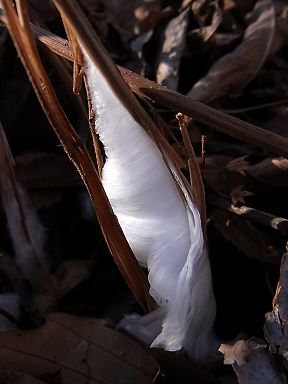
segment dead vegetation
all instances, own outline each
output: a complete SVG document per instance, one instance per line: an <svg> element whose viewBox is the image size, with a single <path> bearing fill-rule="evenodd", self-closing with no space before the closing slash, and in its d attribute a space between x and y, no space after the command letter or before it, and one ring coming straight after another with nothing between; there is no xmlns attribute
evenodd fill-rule
<svg viewBox="0 0 288 384"><path fill-rule="evenodd" d="M0 329L11 332L0 334L0 377L3 383L25 382L46 383L143 383L287 383L287 260L288 206L286 202L288 159L287 106L288 94L287 63L288 7L285 1L190 0L178 1L140 0L111 2L103 0L78 1L86 16L76 12L72 1L57 0L47 1L2 0L0 12L0 117L1 125L0 146L1 217L0 250ZM92 56L95 30L119 67L123 77L151 117L141 119L159 146L169 152L182 175L197 188L194 192L204 222L206 215L208 241L217 306L216 333L222 343L218 360L196 364L182 356L146 349L119 332L105 327L104 322L114 328L125 313L150 311L154 304L149 295L146 273L139 267L114 215L100 181L103 152L92 127L94 116L82 85L81 55L77 41L84 41ZM45 113L45 117L31 87L31 83ZM231 364L234 372L222 364Z"/></svg>

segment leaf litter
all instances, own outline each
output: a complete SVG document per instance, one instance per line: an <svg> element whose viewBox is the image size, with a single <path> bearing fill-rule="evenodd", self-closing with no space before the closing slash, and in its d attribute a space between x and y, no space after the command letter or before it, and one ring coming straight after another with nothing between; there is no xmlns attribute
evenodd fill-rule
<svg viewBox="0 0 288 384"><path fill-rule="evenodd" d="M262 0L255 2L223 1L164 2L139 0L127 5L128 11L123 12L121 2L106 3L92 0L83 4L92 24L117 63L201 101L207 102L217 110L195 103L187 128L199 164L201 155L201 134L205 134L205 165L203 173L207 207L207 230L218 310L215 328L220 339L230 343L241 331L246 341L242 346L251 358L251 363L237 367L233 358L227 360L227 349L222 348L227 362L233 366L237 376L220 370L221 362L216 371L210 365L197 377L191 362L184 357L186 365L175 356L172 364L155 355L161 370L155 382L191 381L194 376L199 383L230 380L241 383L254 383L249 374L253 362L261 364L273 375L275 368L271 363L268 347L286 360L287 345L279 316L285 321L284 295L287 284L285 279L280 280L271 313L273 294L278 280L280 260L285 251L287 207L287 159L269 151L270 139L262 140L263 145L249 137L250 127L245 122L264 127L266 131L287 137L286 123L288 90L285 80L287 75L287 2ZM83 196L88 199L80 180L56 143L32 93L3 27L0 31L1 40L0 71L2 90L8 96L0 99L0 116L15 162L16 178L32 203L30 207L43 223L48 245L44 247L49 259L48 280L53 288L49 293L36 284L28 288L16 266L7 268L1 261L0 301L8 298L7 317L2 320L3 324L15 315L16 327L27 329L0 334L0 343L17 345L17 332L27 339L26 353L34 342L51 334L51 340L61 340L61 332L53 322L60 315L60 323L75 323L84 333L94 321L86 315L107 319L114 327L126 312L144 313L131 296L113 263L108 261L111 256L105 245L92 206L88 216L82 212ZM174 111L183 113L180 94L174 93L167 109L166 90L144 82L126 70L125 79L140 98L156 101L148 107L166 123L164 134L180 154L183 174L189 179L193 174L175 116ZM96 370L98 358L104 359L100 350L91 354L95 380L106 374L110 383L121 374L152 382L158 371L158 365L151 357L152 351L144 350L132 343L133 356L111 363L101 372ZM8 368L1 365L1 379L28 382L34 375L37 382L53 382L63 375L65 380L73 375L83 381L83 376L51 366L43 365L40 376L35 373L30 355L26 355L23 372L19 373L18 356L11 352ZM87 373L87 367L80 360L90 347L87 334L82 333L75 338L67 331L64 344L67 348L67 360ZM33 4L32 24L36 14L57 36L61 22L56 9L44 0L40 7ZM83 126L83 112L74 113L79 104L66 99L72 85L65 82L63 89L57 91L74 126ZM109 345L110 340L118 340L119 330L107 335L101 322L94 325L107 339L97 336L112 357L128 337ZM1 212L0 249L5 250L12 262L15 255L6 222ZM127 362L138 356L139 361L152 367L148 376L134 367L129 370ZM69 58L69 44L55 36L53 49ZM218 132L214 118L221 129L222 122L231 121L231 137ZM238 121L224 114L220 121L218 109L237 113ZM52 50L51 36L43 29L41 38ZM69 314L48 314L55 309L61 312L69 311L81 316L71 319ZM46 65L54 83L57 70L47 61ZM54 352L53 348L35 352L39 357ZM267 346L258 341L253 344L247 339L254 336L262 338ZM229 311L231 300L237 309L238 319ZM242 133L236 137L233 130L237 124L243 127ZM94 146L86 131L86 144L89 150ZM256 285L261 293L244 296L248 290L254 293ZM13 83L21 84L22 96ZM14 297L21 305L13 309ZM11 99L15 107L14 114L10 112ZM119 367L109 376L112 366ZM206 112L200 116L196 111L201 109ZM285 271L285 257L280 271ZM159 69L167 64L168 72ZM72 76L67 66L67 76ZM264 327L265 316L270 310ZM2 10L0 20L4 22Z"/></svg>
<svg viewBox="0 0 288 384"><path fill-rule="evenodd" d="M39 378L45 380L45 376L57 374L62 383L116 383L151 383L158 370L157 365L149 354L127 336L121 334L104 326L101 320L89 318L82 318L66 314L56 313L49 315L45 325L32 331L26 332L5 333L0 336L1 370L18 370Z"/></svg>

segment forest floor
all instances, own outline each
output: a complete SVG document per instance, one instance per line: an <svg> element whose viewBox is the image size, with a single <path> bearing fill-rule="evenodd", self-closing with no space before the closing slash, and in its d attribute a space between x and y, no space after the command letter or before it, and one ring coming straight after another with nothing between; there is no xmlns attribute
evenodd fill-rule
<svg viewBox="0 0 288 384"><path fill-rule="evenodd" d="M177 113L182 112L197 159L205 188L208 245L217 309L215 332L222 344L217 358L203 362L195 362L181 355L147 348L115 328L126 313L143 313L111 256L86 189L76 169L65 153L38 101L9 33L6 0L0 9L0 256L0 332L0 383L6 383L166 383L287 383L288 345L286 324L288 320L288 263L286 246L288 230L288 44L288 6L285 0L116 0L79 0L87 18L116 63L143 106L153 118L183 164L182 172L189 179L188 153L179 128ZM62 43L68 37L57 9L48 1L29 0L29 16L33 25L41 60L63 108L85 147L93 158L93 144L88 125L86 95L79 85L80 71L75 76L76 61L72 41ZM40 264L32 274L25 258L33 253L37 264L37 252L42 253ZM134 73L170 90L147 83ZM188 104L180 95L187 95L192 102ZM151 85L150 95L142 90ZM73 78L72 52L74 56L74 83Z"/></svg>

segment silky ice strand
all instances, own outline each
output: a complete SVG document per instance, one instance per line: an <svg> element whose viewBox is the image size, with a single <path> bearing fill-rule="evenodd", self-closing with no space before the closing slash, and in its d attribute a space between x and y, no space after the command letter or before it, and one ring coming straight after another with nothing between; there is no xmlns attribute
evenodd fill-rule
<svg viewBox="0 0 288 384"><path fill-rule="evenodd" d="M182 349L192 357L200 359L211 354L214 346L213 325L215 314L215 301L213 293L209 261L202 232L200 214L187 192L182 197L178 189L186 190L179 179L177 185L158 147L122 104L101 72L84 51L86 75L93 107L96 113L95 129L104 147L106 159L102 175L102 182L109 201L131 248L140 264L148 268L150 288L150 293L160 307L147 315L134 319L129 318L122 320L122 325L135 336L154 347L161 347L169 351L176 351ZM171 163L171 171L177 173Z"/></svg>

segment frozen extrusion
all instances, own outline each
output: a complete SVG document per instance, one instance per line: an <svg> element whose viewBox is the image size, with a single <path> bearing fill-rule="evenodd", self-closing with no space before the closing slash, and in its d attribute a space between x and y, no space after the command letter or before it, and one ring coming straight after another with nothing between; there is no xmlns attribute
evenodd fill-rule
<svg viewBox="0 0 288 384"><path fill-rule="evenodd" d="M93 107L96 112L96 130L104 146L106 157L102 178L103 186L124 233L139 263L148 268L149 273L150 293L160 307L147 315L134 319L124 319L122 325L135 336L154 347L161 347L169 351L176 351L183 348L191 357L200 358L210 355L215 345L213 333L213 324L215 316L215 301L212 286L210 267L202 232L200 215L195 205L179 179L178 182L184 191L185 199L181 196L175 181L168 168L158 147L122 104L99 69L85 56L87 78Z"/></svg>

